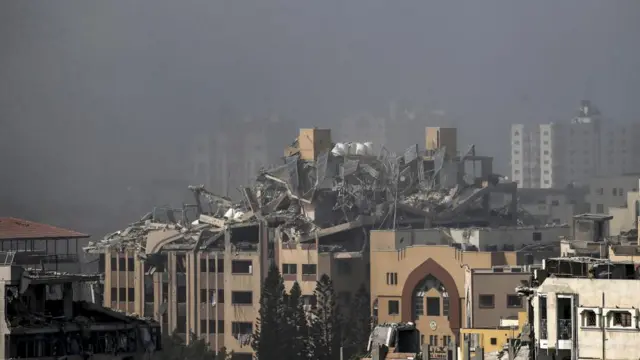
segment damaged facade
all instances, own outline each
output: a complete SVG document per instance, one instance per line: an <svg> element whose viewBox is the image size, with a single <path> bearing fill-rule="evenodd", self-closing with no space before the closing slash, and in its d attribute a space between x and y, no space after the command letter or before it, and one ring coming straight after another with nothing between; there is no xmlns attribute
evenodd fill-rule
<svg viewBox="0 0 640 360"><path fill-rule="evenodd" d="M20 359L24 358L37 359L65 358L124 359L147 359L161 349L159 325L155 321L130 316L111 310L90 302L74 300L74 288L79 288L75 284L88 282L97 283L102 277L98 274L93 275L64 273L36 268L41 258L37 255L30 259L23 254L20 265L7 261L0 265L0 291L3 295L0 304L0 312L3 316L0 322L0 359ZM2 252L2 258L12 258L9 254Z"/></svg>
<svg viewBox="0 0 640 360"><path fill-rule="evenodd" d="M381 281L401 289L405 279L397 276L390 282L388 274L416 270L423 280L430 269L417 268L425 259L452 262L451 272L461 280L453 285L460 294L463 290L464 270L457 271L463 264L487 268L533 262L532 252L495 253L552 243L557 236L568 235L568 227L528 227L518 218L516 184L492 173L492 158L477 155L473 146L460 155L457 150L457 130L448 128L426 128L426 150L411 145L400 157L384 149L374 154L370 144L332 143L330 129L301 129L295 141L285 149L284 165L261 170L254 184L241 189L245 199L237 202L209 192L202 186L191 186L195 202L180 209L155 209L139 221L88 246L85 251L100 255L104 273L104 305L156 318L168 334L176 330L189 341L188 332L203 337L216 349L225 347L239 357L251 355L250 338L257 315L261 284L271 263L279 266L288 289L296 280L300 283L306 306L314 307L313 291L317 279L323 274L331 275L336 293L347 304L361 283L372 290L372 299L398 295L377 284ZM457 340L462 315L459 303L450 317L456 324L441 318L443 334ZM493 208L491 199L494 194L508 194L510 201ZM413 318L409 304L402 303L402 320ZM412 256L396 259L399 249ZM413 236L412 231L423 231L430 236Z"/></svg>

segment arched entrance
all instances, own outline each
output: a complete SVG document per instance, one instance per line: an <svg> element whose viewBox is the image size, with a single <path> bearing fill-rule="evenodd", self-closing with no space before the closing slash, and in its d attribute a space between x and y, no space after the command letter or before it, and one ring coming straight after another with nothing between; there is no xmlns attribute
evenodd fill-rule
<svg viewBox="0 0 640 360"><path fill-rule="evenodd" d="M429 279L429 275L438 280L446 290L449 298L449 323L452 331L456 338L456 343L459 343L459 335L461 311L460 298L457 287L453 278L447 271L434 260L429 258L410 273L404 285L402 293L401 310L401 318L403 322L409 322L414 321L413 308L412 308L414 293L416 289L427 279Z"/></svg>

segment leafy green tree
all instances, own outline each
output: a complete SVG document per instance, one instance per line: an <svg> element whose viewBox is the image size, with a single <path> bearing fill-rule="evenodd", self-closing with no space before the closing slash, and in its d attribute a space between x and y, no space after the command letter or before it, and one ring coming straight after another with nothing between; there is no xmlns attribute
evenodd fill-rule
<svg viewBox="0 0 640 360"><path fill-rule="evenodd" d="M285 291L283 279L277 267L273 264L269 270L261 291L259 316L257 320L253 336L252 347L255 353L256 358L260 360L274 360L282 358L287 346L287 342L292 340L286 338L285 333L286 329L285 310Z"/></svg>
<svg viewBox="0 0 640 360"><path fill-rule="evenodd" d="M350 305L348 313L344 320L346 326L344 326L345 332L344 346L348 358L354 355L365 354L372 326L372 321L370 309L370 295L362 283L355 295L354 300Z"/></svg>
<svg viewBox="0 0 640 360"><path fill-rule="evenodd" d="M311 359L311 353L310 330L306 314L301 299L302 292L298 282L295 282L290 291L290 293L287 297L286 318L286 338L289 339L288 344L288 348L284 354L283 358L293 360L302 360Z"/></svg>
<svg viewBox="0 0 640 360"><path fill-rule="evenodd" d="M323 274L317 282L314 294L316 298L317 304L316 308L312 311L311 330L311 337L313 340L313 358L320 360L334 360L339 358L341 338L342 337L339 316L332 282L328 275Z"/></svg>

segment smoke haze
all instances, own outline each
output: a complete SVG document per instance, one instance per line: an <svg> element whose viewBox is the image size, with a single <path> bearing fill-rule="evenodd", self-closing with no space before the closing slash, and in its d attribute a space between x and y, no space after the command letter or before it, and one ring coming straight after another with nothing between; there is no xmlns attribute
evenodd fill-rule
<svg viewBox="0 0 640 360"><path fill-rule="evenodd" d="M260 118L275 114L293 120L297 125L339 128L341 120L358 111L385 114L392 100L446 113L448 124L458 126L464 144L475 143L481 153L496 156L496 169L505 172L509 157L508 126L512 123L567 121L582 98L592 99L607 117L621 122L640 121L636 103L640 97L640 2L633 0L457 1L391 0L317 1L271 0L249 1L169 1L29 1L7 0L0 2L0 151L3 166L0 195L0 215L23 217L99 234L133 220L127 210L148 184L165 177L188 182L190 142L197 133L212 132L222 123L236 127L233 114ZM291 138L271 139L285 146Z"/></svg>

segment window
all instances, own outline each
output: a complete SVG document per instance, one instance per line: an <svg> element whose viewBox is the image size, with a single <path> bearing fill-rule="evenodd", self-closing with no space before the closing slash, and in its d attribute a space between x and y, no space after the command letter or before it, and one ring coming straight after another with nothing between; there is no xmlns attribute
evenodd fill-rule
<svg viewBox="0 0 640 360"><path fill-rule="evenodd" d="M246 334L251 334L253 333L253 329L252 322L232 322L232 333L233 335Z"/></svg>
<svg viewBox="0 0 640 360"><path fill-rule="evenodd" d="M479 307L482 308L494 308L494 295L479 295Z"/></svg>
<svg viewBox="0 0 640 360"><path fill-rule="evenodd" d="M618 190L618 194L619 196L623 196L624 194L624 192L622 188L619 188Z"/></svg>
<svg viewBox="0 0 640 360"><path fill-rule="evenodd" d="M135 264L134 263L134 258L132 257L128 257L127 260L127 271L134 271Z"/></svg>
<svg viewBox="0 0 640 360"><path fill-rule="evenodd" d="M391 315L399 315L399 301L397 300L389 300L388 303L388 314Z"/></svg>
<svg viewBox="0 0 640 360"><path fill-rule="evenodd" d="M215 267L216 260L214 259L208 259L208 267L207 264L207 259L201 259L200 262L200 271L203 272L216 272L216 265ZM223 259L219 259L217 261L218 263L218 267L217 272L219 273L223 273L224 271L224 264Z"/></svg>
<svg viewBox="0 0 640 360"><path fill-rule="evenodd" d="M550 181L548 180L544 180L544 184L547 185L551 184L550 183Z"/></svg>
<svg viewBox="0 0 640 360"><path fill-rule="evenodd" d="M585 327L593 327L597 326L596 318L597 320L596 314L594 310L584 310L582 313L582 326Z"/></svg>
<svg viewBox="0 0 640 360"><path fill-rule="evenodd" d="M285 275L296 275L297 273L297 264L283 264L282 267L282 274Z"/></svg>
<svg viewBox="0 0 640 360"><path fill-rule="evenodd" d="M547 161L546 159L543 163L546 165L550 164L549 163L548 159Z"/></svg>
<svg viewBox="0 0 640 360"><path fill-rule="evenodd" d="M223 304L224 302L224 289L218 289L217 294L217 296L215 296L216 291L214 290L216 289L209 289L207 292L207 289L201 289L200 292L200 302L203 303L208 303L212 304L216 303Z"/></svg>
<svg viewBox="0 0 640 360"><path fill-rule="evenodd" d="M420 316L424 315L424 292L420 291L419 291L415 293L414 298L414 311L416 316Z"/></svg>
<svg viewBox="0 0 640 360"><path fill-rule="evenodd" d="M438 336L436 335L430 335L429 345L434 346L438 346Z"/></svg>
<svg viewBox="0 0 640 360"><path fill-rule="evenodd" d="M386 275L386 279L387 285L397 285L398 280L397 279L397 273L387 273Z"/></svg>
<svg viewBox="0 0 640 360"><path fill-rule="evenodd" d="M543 141L544 146L545 145L548 145L550 143L547 141Z"/></svg>
<svg viewBox="0 0 640 360"><path fill-rule="evenodd" d="M186 255L182 254L179 254L175 256L176 262L176 273L185 273L186 271Z"/></svg>
<svg viewBox="0 0 640 360"><path fill-rule="evenodd" d="M514 154L518 155L519 153L519 151L518 150L514 150Z"/></svg>
<svg viewBox="0 0 640 360"><path fill-rule="evenodd" d="M135 289L133 288L129 288L127 289L128 295L128 299L126 299L130 302L135 301Z"/></svg>
<svg viewBox="0 0 640 360"><path fill-rule="evenodd" d="M514 136L519 136L519 132L517 130L514 132Z"/></svg>
<svg viewBox="0 0 640 360"><path fill-rule="evenodd" d="M443 316L449 317L449 298L447 293L447 296L443 297Z"/></svg>
<svg viewBox="0 0 640 360"><path fill-rule="evenodd" d="M232 304L237 305L250 305L253 303L252 292L250 291L233 291L232 294Z"/></svg>
<svg viewBox="0 0 640 360"><path fill-rule="evenodd" d="M440 316L440 298L438 297L427 297L427 302L426 300L427 306L427 316Z"/></svg>
<svg viewBox="0 0 640 360"><path fill-rule="evenodd" d="M490 341L491 345L497 345L497 338L492 338L494 337L490 338Z"/></svg>
<svg viewBox="0 0 640 360"><path fill-rule="evenodd" d="M545 155L549 155L549 152L550 151L546 150L542 153Z"/></svg>
<svg viewBox="0 0 640 360"><path fill-rule="evenodd" d="M514 173L516 174L520 174L520 170L515 170Z"/></svg>
<svg viewBox="0 0 640 360"><path fill-rule="evenodd" d="M517 140L513 142L514 144L515 145L519 145L520 143L521 142Z"/></svg>
<svg viewBox="0 0 640 360"><path fill-rule="evenodd" d="M448 346L451 342L451 336L443 336L443 346Z"/></svg>
<svg viewBox="0 0 640 360"><path fill-rule="evenodd" d="M119 257L118 260L119 271L124 271L126 270L125 265L126 267L126 259L123 257Z"/></svg>
<svg viewBox="0 0 640 360"><path fill-rule="evenodd" d="M178 286L177 289L177 295L176 293L178 303L185 303L187 298L187 295L186 286Z"/></svg>
<svg viewBox="0 0 640 360"><path fill-rule="evenodd" d="M337 262L338 268L338 273L342 275L346 275L351 274L351 264L347 261L349 260L340 260Z"/></svg>
<svg viewBox="0 0 640 360"><path fill-rule="evenodd" d="M541 241L542 239L542 237L541 232L533 232L532 235L532 240L535 241Z"/></svg>
<svg viewBox="0 0 640 360"><path fill-rule="evenodd" d="M613 196L617 196L618 195L617 192L617 188L613 188L612 190L612 194Z"/></svg>
<svg viewBox="0 0 640 360"><path fill-rule="evenodd" d="M604 212L604 205L602 204L596 204L596 213L603 214Z"/></svg>
<svg viewBox="0 0 640 360"><path fill-rule="evenodd" d="M317 265L315 264L303 264L302 267L302 275L316 275L317 269Z"/></svg>
<svg viewBox="0 0 640 360"><path fill-rule="evenodd" d="M610 311L607 316L609 320L609 327L631 327L632 321L632 317L630 311Z"/></svg>
<svg viewBox="0 0 640 360"><path fill-rule="evenodd" d="M168 285L169 284L166 283L162 284L162 292L163 302L166 303L168 302L168 293L169 295Z"/></svg>
<svg viewBox="0 0 640 360"><path fill-rule="evenodd" d="M548 170L544 170L544 174L547 175L549 174L549 171Z"/></svg>
<svg viewBox="0 0 640 360"><path fill-rule="evenodd" d="M116 256L111 256L111 262L110 260L111 266L111 271L117 271L117 268L118 260Z"/></svg>
<svg viewBox="0 0 640 360"><path fill-rule="evenodd" d="M519 164L519 160L515 159L517 160L514 160L514 164Z"/></svg>
<svg viewBox="0 0 640 360"><path fill-rule="evenodd" d="M521 298L517 295L507 295L507 307L510 308L520 308L522 307L522 303Z"/></svg>
<svg viewBox="0 0 640 360"><path fill-rule="evenodd" d="M250 260L232 260L232 273L235 274L252 274L252 261Z"/></svg>
<svg viewBox="0 0 640 360"><path fill-rule="evenodd" d="M118 296L118 288L112 287L111 290L111 301L114 302L118 300L117 298Z"/></svg>
<svg viewBox="0 0 640 360"><path fill-rule="evenodd" d="M544 136L548 136L549 134L549 132L545 130L543 133Z"/></svg>
<svg viewBox="0 0 640 360"><path fill-rule="evenodd" d="M186 333L186 323L187 321L186 316L177 316L176 332L181 333Z"/></svg>
<svg viewBox="0 0 640 360"><path fill-rule="evenodd" d="M119 301L126 301L127 288L120 288L118 289L119 295Z"/></svg>
<svg viewBox="0 0 640 360"><path fill-rule="evenodd" d="M602 188L598 188L596 191L597 194L599 195L603 195L604 191L604 189Z"/></svg>

